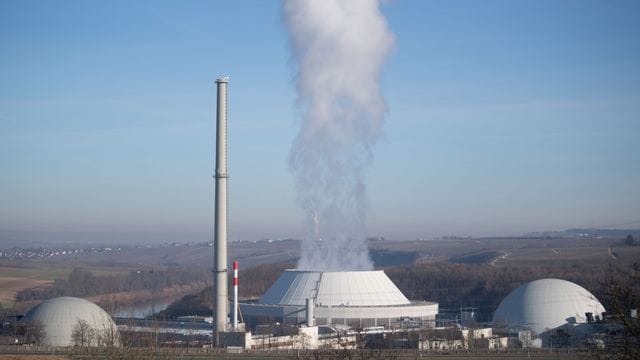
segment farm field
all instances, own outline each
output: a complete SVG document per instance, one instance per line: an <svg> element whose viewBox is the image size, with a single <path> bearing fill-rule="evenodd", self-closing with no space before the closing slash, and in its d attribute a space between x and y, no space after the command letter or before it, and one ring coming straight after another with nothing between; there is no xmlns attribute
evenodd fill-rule
<svg viewBox="0 0 640 360"><path fill-rule="evenodd" d="M587 268L600 273L610 264L624 266L640 261L640 246L622 246L620 237L507 237L503 238L452 238L433 240L396 241L386 240L372 240L368 242L374 264L378 268L392 268L398 266L417 266L430 264L447 263L473 266L477 265L494 268L565 268L568 272L572 267ZM32 258L0 259L0 303L4 308L13 306L14 297L20 290L47 287L57 279L66 279L75 267L89 271L95 276L125 274L133 270L149 274L153 269L167 271L208 271L213 266L213 248L210 243L168 243L152 245L103 245L105 250L109 246L109 251L69 251L69 247L64 255L60 250L56 255L43 258ZM267 264L289 264L294 267L299 255L300 241L291 239L267 240L229 243L229 258L240 262L240 271ZM139 292L123 293L120 297L124 301L129 298L141 299ZM202 289L203 284L189 284L193 292ZM180 291L172 289L171 296L179 296ZM95 294L96 299L102 294Z"/></svg>
<svg viewBox="0 0 640 360"><path fill-rule="evenodd" d="M63 264L51 265L35 261L24 261L19 264L21 266L12 266L13 261L0 262L0 304L4 307L11 307L14 302L14 298L17 292L26 289L46 286L53 283L57 279L65 279L73 269ZM122 273L128 271L123 269L99 267L89 268L95 275L105 275Z"/></svg>
<svg viewBox="0 0 640 360"><path fill-rule="evenodd" d="M49 280L41 280L29 278L0 276L0 305L3 307L11 307L15 300L15 296L19 291L30 288L34 288L46 285L53 282Z"/></svg>

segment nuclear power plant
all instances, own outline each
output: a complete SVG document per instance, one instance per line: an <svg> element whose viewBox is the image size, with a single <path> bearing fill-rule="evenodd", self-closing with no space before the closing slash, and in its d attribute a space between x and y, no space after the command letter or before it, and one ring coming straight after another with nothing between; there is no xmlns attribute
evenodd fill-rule
<svg viewBox="0 0 640 360"><path fill-rule="evenodd" d="M81 349L88 353L108 348L112 351L118 351L134 341L143 349L150 344L163 344L167 352L175 355L186 344L199 344L201 354L219 354L226 352L304 350L396 349L415 349L417 357L427 352L465 351L482 349L509 352L513 349L528 349L541 348L540 354L550 349L594 346L601 350L620 339L622 320L611 315L593 294L581 286L562 279L540 279L528 282L515 289L500 302L491 320L479 321L468 308L460 309L459 317L449 317L457 309L441 309L439 303L422 299L409 299L382 270L353 270L354 264L345 264L343 270L321 270L311 268L285 270L258 299L239 301L238 294L239 283L238 261L233 261L232 288L230 293L227 244L227 164L227 101L229 78L221 77L215 81L217 90L214 223L213 306L211 318L195 312L160 320L155 318L114 317L89 300L72 297L61 297L47 300L33 307L22 320L24 330L23 341L28 344L37 335L39 345L60 349ZM637 322L637 309L631 309L629 321Z"/></svg>
<svg viewBox="0 0 640 360"><path fill-rule="evenodd" d="M482 339L489 349L508 348L515 341L519 346L540 347L550 343L557 332L580 334L581 338L589 337L604 317L605 310L593 295L578 285L560 279L543 279L526 284L515 290L503 300L495 313L494 323L480 328L466 329L459 323L447 327L439 317L439 303L421 300L415 302L407 298L382 270L336 271L304 270L286 270L257 301L238 303L238 262L233 261L233 306L229 308L227 257L227 98L228 77L216 79L217 93L215 184L215 211L213 344L218 347L237 347L245 349L276 348L354 348L362 344L362 338L403 332L408 333L428 329L437 335L448 329L454 329L462 334L462 339L432 338L421 338L416 346L421 349L463 349ZM493 332L497 324L500 330Z"/></svg>
<svg viewBox="0 0 640 360"><path fill-rule="evenodd" d="M234 262L234 282L232 318L229 322L227 263L227 89L229 81L228 77L222 77L216 80L217 92L215 185L214 262L214 292L213 335L214 343L218 346L228 345L231 338L225 334L239 331L237 315L239 309L243 315L247 327L255 329L256 326L274 323L315 328L319 325L341 325L355 328L380 327L387 329L398 328L409 322L415 327L434 327L438 310L438 303L423 301L409 301L383 271L317 271L287 270L256 303L238 304L237 291L237 262Z"/></svg>
<svg viewBox="0 0 640 360"><path fill-rule="evenodd" d="M397 359L640 359L640 197L637 140L640 129L636 81L640 55L638 0L612 6L603 1L476 2L355 0L282 0L269 2L193 1L143 4L120 2L78 7L77 2L2 2L3 86L0 95L0 360L11 359Z"/></svg>
<svg viewBox="0 0 640 360"><path fill-rule="evenodd" d="M197 357L246 352L260 359L265 352L282 350L299 358L346 358L358 354L364 358L381 349L406 353L412 348L411 358L453 352L473 357L483 350L485 355L497 354L508 357L512 352L546 354L562 349L580 350L589 347L606 350L624 338L624 321L638 325L637 309L631 307L628 318L623 318L617 308L610 315L597 297L584 287L566 280L550 278L532 280L512 290L495 309L481 309L485 319L474 318L473 307L443 310L440 303L424 299L409 299L383 270L366 269L354 271L363 262L341 263L350 256L349 247L337 247L343 256L325 263L299 262L301 268L284 270L259 298L239 300L239 262L232 260L232 274L228 268L230 258L227 249L228 168L227 155L227 103L229 79L223 76L215 81L217 89L214 224L212 309L207 308L207 300L193 294L181 300L176 312L168 315L154 311L143 317L120 315L115 310L118 300L116 293L100 300L108 311L86 299L64 296L33 304L31 310L8 321L0 321L5 336L0 335L0 346L5 347L10 340L14 352L60 352L111 357L121 351L133 351L132 359L149 355L150 348L157 354L173 358L190 354ZM396 275L412 291L429 282L417 276L401 278L411 270L401 269ZM443 304L469 304L469 299L452 299L446 294L440 298ZM315 261L332 252L312 252ZM445 278L446 287L433 286L439 291L454 289ZM137 270L134 281L143 282L143 272ZM492 264L498 277L502 276L500 267ZM473 291L487 291L483 286L474 286ZM307 247L307 254L321 247ZM458 309L460 317L451 317ZM158 297L152 292L153 302Z"/></svg>

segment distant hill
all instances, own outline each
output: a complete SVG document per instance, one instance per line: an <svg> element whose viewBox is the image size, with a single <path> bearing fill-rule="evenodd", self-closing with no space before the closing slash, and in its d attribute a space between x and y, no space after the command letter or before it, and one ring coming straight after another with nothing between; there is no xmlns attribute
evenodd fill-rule
<svg viewBox="0 0 640 360"><path fill-rule="evenodd" d="M623 238L630 234L635 238L640 236L640 229L609 229L587 228L578 228L574 229L568 229L563 232L568 236L585 237L583 236L606 237L616 237Z"/></svg>

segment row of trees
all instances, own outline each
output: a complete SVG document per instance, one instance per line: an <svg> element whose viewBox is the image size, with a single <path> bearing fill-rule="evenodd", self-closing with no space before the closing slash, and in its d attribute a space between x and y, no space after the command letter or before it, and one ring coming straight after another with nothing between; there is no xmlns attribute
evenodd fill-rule
<svg viewBox="0 0 640 360"><path fill-rule="evenodd" d="M73 345L84 348L97 347L101 347L112 348L121 346L121 341L119 332L115 325L111 326L105 326L105 328L96 328L84 319L78 319L73 328L71 336Z"/></svg>
<svg viewBox="0 0 640 360"><path fill-rule="evenodd" d="M295 268L295 264L287 263L280 263L276 264L271 264L259 265L255 267L240 271L239 275L241 287L239 285L239 298L246 299L257 298L265 292L281 274L286 269L291 268ZM172 304L160 313L158 317L170 319L185 315L193 315L208 316L212 315L213 293L212 287L208 287L197 293L188 295L180 300ZM231 283L231 273L228 281Z"/></svg>
<svg viewBox="0 0 640 360"><path fill-rule="evenodd" d="M568 266L556 265L541 267L497 267L486 264L475 265L438 262L436 263L420 263L410 266L401 266L386 268L385 272L408 298L416 300L426 300L438 302L441 309L456 309L469 306L479 308L479 321L490 321L493 313L502 299L517 287L527 282L542 278L558 278L574 282L586 288L602 301L605 308L609 309L613 305L609 286L612 276L620 278L631 269L608 267L595 267L588 264ZM240 272L240 281L239 294L241 298L256 298L263 294L276 280L285 269L296 267L293 263L260 265ZM208 287L200 292L186 297L168 307L164 314L168 318L189 314L210 315L212 303L212 289ZM635 285L634 291L638 292L639 283Z"/></svg>
<svg viewBox="0 0 640 360"><path fill-rule="evenodd" d="M403 266L385 269L386 273L405 295L410 299L435 301L439 303L441 309L456 309L469 306L479 308L479 321L490 321L492 315L502 299L518 286L530 281L543 278L558 278L574 282L588 289L599 298L603 298L606 292L605 281L606 268L595 269L591 266L586 265L562 266L562 264L542 267L497 267L486 264L473 265L436 262L438 263L422 263L411 266Z"/></svg>

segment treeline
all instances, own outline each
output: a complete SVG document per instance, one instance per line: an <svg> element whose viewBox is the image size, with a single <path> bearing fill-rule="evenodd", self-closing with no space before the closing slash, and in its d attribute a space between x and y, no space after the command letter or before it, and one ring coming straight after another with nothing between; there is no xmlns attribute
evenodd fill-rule
<svg viewBox="0 0 640 360"><path fill-rule="evenodd" d="M434 301L438 302L441 309L450 309L455 311L461 307L478 307L480 321L490 321L493 313L504 297L517 287L527 282L543 278L556 278L571 281L586 288L602 301L606 298L606 279L607 269L586 266L508 267L497 267L486 264L475 265L444 263L424 263L412 266L403 266L385 269L388 276L409 299Z"/></svg>
<svg viewBox="0 0 640 360"><path fill-rule="evenodd" d="M285 269L295 268L295 265L290 263L278 263L261 265L245 270L240 270L239 275L239 299L248 299L257 298L261 295L272 285ZM209 316L212 314L213 300L213 291L212 287L208 287L197 293L188 295L170 305L158 315L161 318L166 318L170 319L178 316L189 315ZM229 280L229 284L233 283Z"/></svg>
<svg viewBox="0 0 640 360"><path fill-rule="evenodd" d="M261 265L239 272L239 288L238 290L240 299L246 299L257 298L263 294L280 276L285 269L295 269L296 265L291 263L279 263L277 264L269 264Z"/></svg>
<svg viewBox="0 0 640 360"><path fill-rule="evenodd" d="M179 285L189 284L198 282L211 283L211 272L205 269L198 269L138 270L123 274L106 275L96 276L90 271L80 268L74 268L67 279L56 279L52 285L22 290L16 294L16 301L44 300L56 297L65 296L83 297L97 295L139 290L154 290Z"/></svg>
<svg viewBox="0 0 640 360"><path fill-rule="evenodd" d="M494 311L502 300L514 289L527 282L543 278L558 278L574 282L592 292L603 304L607 309L611 308L612 303L609 285L612 275L618 279L623 278L633 267L622 269L611 269L584 265L567 267L563 266L531 267L496 267L486 264L476 265L444 263L420 263L412 266L398 266L384 269L386 273L405 295L412 300L425 300L438 302L440 309L457 310L461 307L478 307L478 321L490 321ZM240 272L239 296L245 299L259 297L275 282L284 269L296 267L292 264L270 264L260 266ZM212 288L208 287L199 293L187 296L181 300L170 305L162 315L168 319L183 315L210 315L212 310ZM640 284L632 284L634 293L640 293Z"/></svg>

